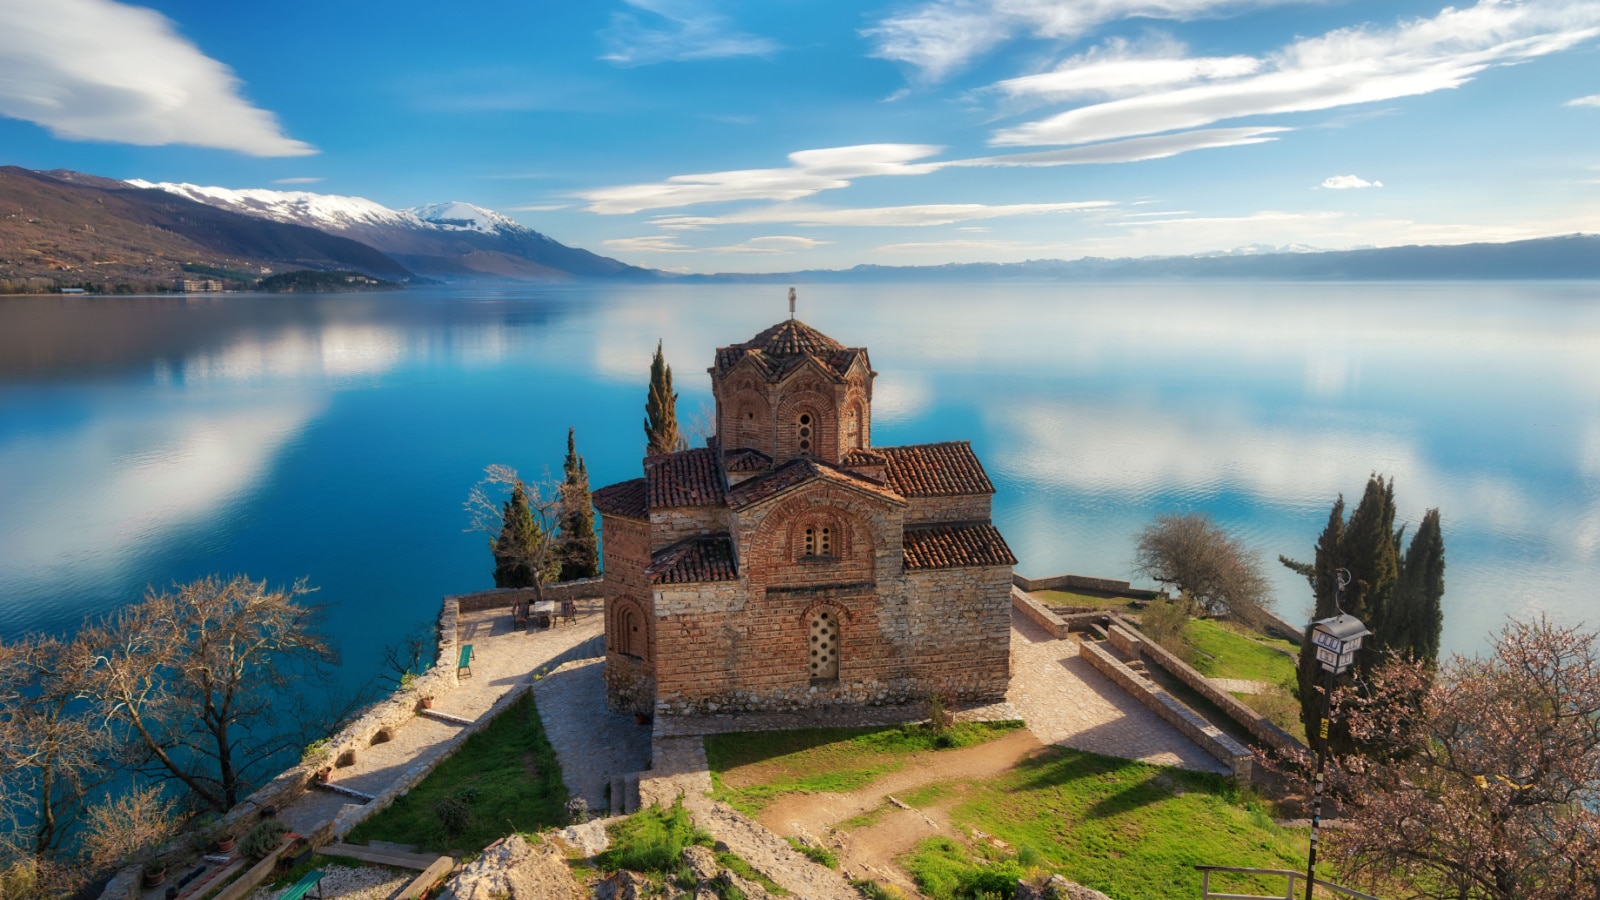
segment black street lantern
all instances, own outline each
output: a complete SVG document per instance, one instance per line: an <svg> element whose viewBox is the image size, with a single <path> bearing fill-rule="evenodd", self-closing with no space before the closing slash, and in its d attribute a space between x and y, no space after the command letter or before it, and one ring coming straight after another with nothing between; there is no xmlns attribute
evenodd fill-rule
<svg viewBox="0 0 1600 900"><path fill-rule="evenodd" d="M1342 613L1333 617L1314 621L1311 628L1311 638L1319 663L1325 672L1335 676L1345 673L1353 663L1355 652L1362 645L1363 639L1371 633L1360 620L1350 615Z"/></svg>

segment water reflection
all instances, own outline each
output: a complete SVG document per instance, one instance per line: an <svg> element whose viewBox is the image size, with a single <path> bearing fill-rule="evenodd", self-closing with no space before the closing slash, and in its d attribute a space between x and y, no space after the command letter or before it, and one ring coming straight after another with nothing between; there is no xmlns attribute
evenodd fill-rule
<svg viewBox="0 0 1600 900"><path fill-rule="evenodd" d="M1471 651L1509 614L1549 613L1565 621L1600 618L1589 588L1600 574L1600 314L1591 285L1164 285L802 286L800 317L848 344L868 346L876 370L874 441L882 444L970 438L996 480L995 515L1029 575L1065 570L1126 577L1134 532L1163 510L1207 510L1266 556L1308 556L1335 494L1357 495L1371 470L1395 476L1401 518L1415 523L1429 505L1442 508L1449 554L1446 647ZM681 415L689 419L710 395L705 370L715 346L743 339L787 314L783 288L739 285L417 290L396 295L25 300L0 302L0 634L70 623L137 595L146 583L231 571L320 584L357 671L413 621L433 615L440 594L488 586L482 545L461 532L460 499L484 463L504 461L530 472L557 465L571 424L597 484L637 475L645 373L658 338L676 369ZM1299 618L1308 600L1303 581L1272 564L1282 612Z"/></svg>

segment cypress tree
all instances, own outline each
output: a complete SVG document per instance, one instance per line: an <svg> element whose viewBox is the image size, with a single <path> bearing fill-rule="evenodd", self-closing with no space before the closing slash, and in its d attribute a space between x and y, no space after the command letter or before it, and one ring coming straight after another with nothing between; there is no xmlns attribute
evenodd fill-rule
<svg viewBox="0 0 1600 900"><path fill-rule="evenodd" d="M1425 515L1407 550L1401 565L1399 583L1395 596L1396 613L1392 616L1394 637L1392 645L1395 649L1431 663L1437 660L1442 628L1442 606L1445 561L1439 510L1430 508Z"/></svg>
<svg viewBox="0 0 1600 900"><path fill-rule="evenodd" d="M655 455L673 452L685 448L685 443L679 434L676 412L677 394L673 392L671 368L665 362L660 340L652 361L650 381L646 408L647 416L644 426L647 439L646 455Z"/></svg>
<svg viewBox="0 0 1600 900"><path fill-rule="evenodd" d="M585 463L575 448L575 430L569 427L567 455L563 464L565 474L562 489L562 510L559 552L561 561L561 580L593 577L599 573L598 547L590 488Z"/></svg>
<svg viewBox="0 0 1600 900"><path fill-rule="evenodd" d="M535 574L529 560L538 547L539 539L538 525L533 518L525 487L521 481L514 484L511 498L503 503L503 522L500 534L490 545L496 562L494 573L495 586L499 588L530 587L535 585Z"/></svg>

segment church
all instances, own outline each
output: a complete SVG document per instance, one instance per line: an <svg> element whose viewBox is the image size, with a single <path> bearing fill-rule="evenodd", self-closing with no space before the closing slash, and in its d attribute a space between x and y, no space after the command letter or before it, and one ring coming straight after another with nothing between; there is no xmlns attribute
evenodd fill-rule
<svg viewBox="0 0 1600 900"><path fill-rule="evenodd" d="M603 542L607 698L613 710L667 715L919 703L936 693L972 703L1003 700L1009 681L1010 590L1014 557L991 520L992 483L966 440L879 448L871 442L873 372L866 348L848 347L791 317L738 344L718 348L709 371L715 400L715 435L707 446L644 458L643 476L594 491Z"/></svg>

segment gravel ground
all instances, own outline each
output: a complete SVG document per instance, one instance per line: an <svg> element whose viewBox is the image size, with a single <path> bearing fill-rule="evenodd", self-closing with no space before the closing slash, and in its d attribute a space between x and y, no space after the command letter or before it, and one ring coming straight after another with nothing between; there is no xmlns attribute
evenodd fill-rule
<svg viewBox="0 0 1600 900"><path fill-rule="evenodd" d="M346 867L340 864L324 868L326 874L321 885L324 900L386 900L395 894L419 873L400 871L381 866ZM247 900L275 900L291 887L287 885L279 889L263 888L252 893Z"/></svg>

